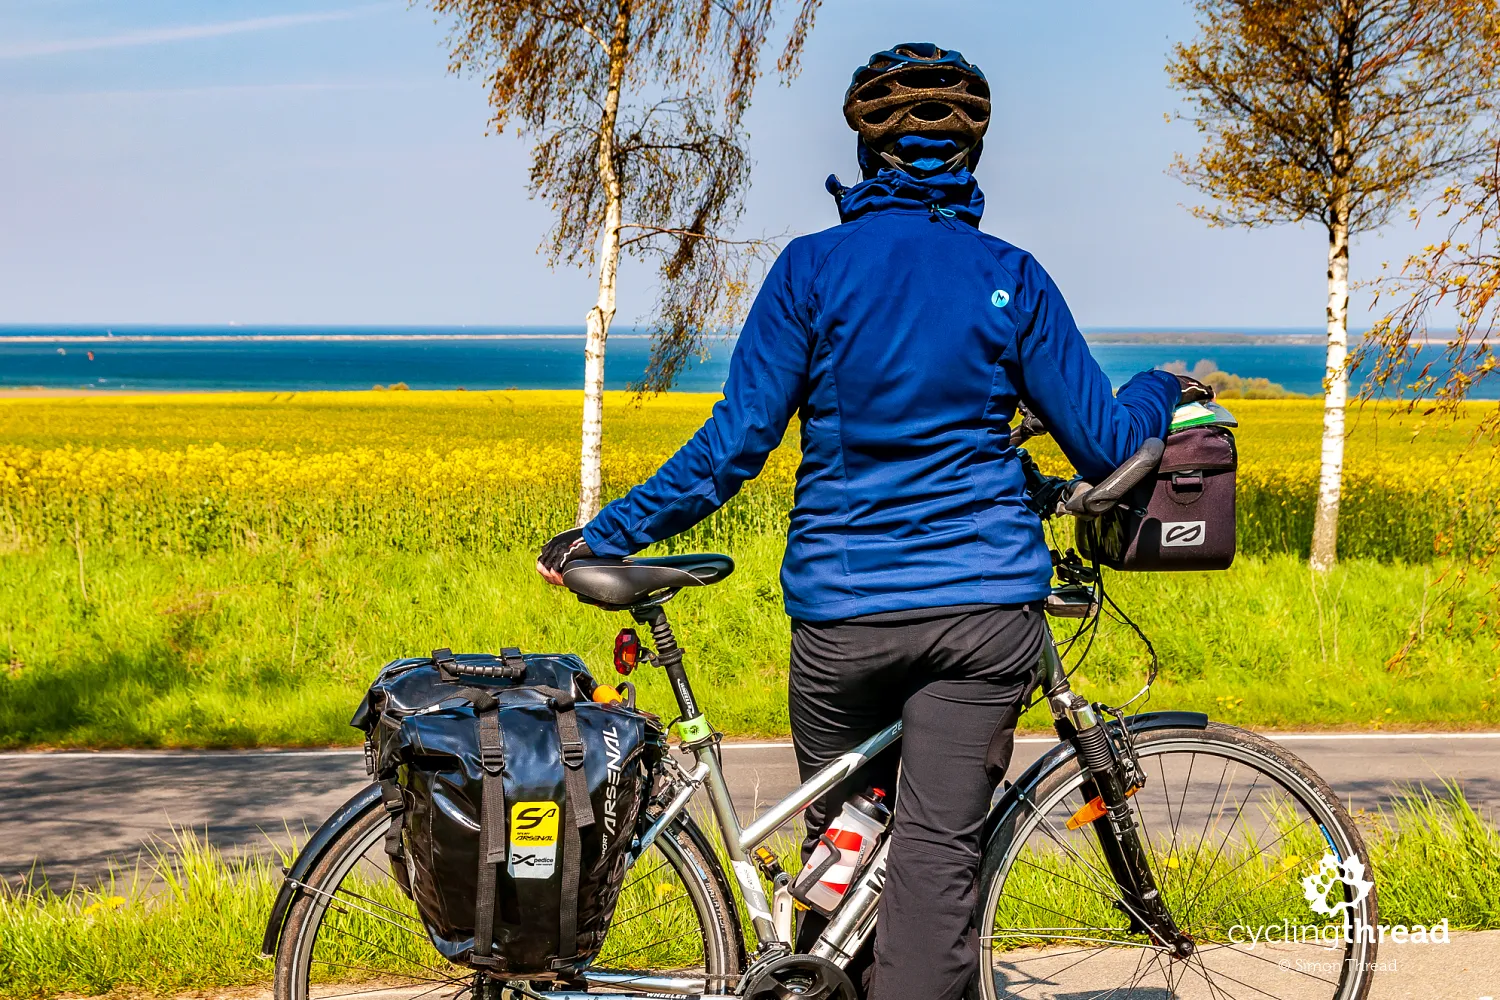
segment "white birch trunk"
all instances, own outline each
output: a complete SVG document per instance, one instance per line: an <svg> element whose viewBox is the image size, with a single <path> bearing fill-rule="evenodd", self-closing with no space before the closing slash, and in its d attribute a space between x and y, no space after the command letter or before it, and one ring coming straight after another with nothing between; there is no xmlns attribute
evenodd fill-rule
<svg viewBox="0 0 1500 1000"><path fill-rule="evenodd" d="M1334 223L1329 227L1327 329L1327 348L1325 374L1325 401L1318 490L1310 562L1314 572L1325 573L1332 569L1336 561L1338 519L1345 444L1345 415L1349 377L1347 368L1348 338L1347 330L1349 237L1346 213L1340 205Z"/></svg>
<svg viewBox="0 0 1500 1000"><path fill-rule="evenodd" d="M580 490L576 524L583 526L599 512L602 498L602 453L604 370L607 337L616 311L616 284L621 246L622 196L614 159L614 140L627 52L630 5L622 3L611 40L609 81L601 116L597 164L605 198L605 211L600 244L598 296L586 319L585 376L580 459Z"/></svg>

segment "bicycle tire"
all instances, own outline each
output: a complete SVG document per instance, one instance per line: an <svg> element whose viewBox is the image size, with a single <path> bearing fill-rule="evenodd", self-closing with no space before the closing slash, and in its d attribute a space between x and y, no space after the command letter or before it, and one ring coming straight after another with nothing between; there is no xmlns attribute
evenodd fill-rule
<svg viewBox="0 0 1500 1000"><path fill-rule="evenodd" d="M366 867L384 865L383 841L390 818L377 807L355 821L335 840L303 881L298 897L289 910L275 957L274 1000L309 1000L312 981L329 982L328 972L341 967L349 973L350 988L343 993L318 990L318 1000L371 993L372 983L403 986L431 985L433 998L465 992L474 980L474 970L446 962L427 939L413 905L401 894L387 868L382 874L391 884L374 891L350 877L360 870L359 880L374 881ZM707 841L688 818L666 828L649 851L626 872L622 898L631 890L633 872L655 859L680 882L701 936L701 969L693 966L692 975L704 975L710 995L732 991L743 967L743 940L737 927L737 912L726 880ZM345 955L325 953L332 948L379 946L368 937L333 931L334 942L328 941L332 925L325 920L332 911L388 933L391 926L401 933L392 935L407 951L390 949L374 964L332 961ZM600 958L608 958L622 920L632 919L617 906ZM660 974L669 970L631 969L635 975ZM684 943L679 933L674 938L680 955ZM614 987L629 992L633 988L625 984ZM670 899L655 905L666 906L676 902ZM662 869L648 868L645 877Z"/></svg>
<svg viewBox="0 0 1500 1000"><path fill-rule="evenodd" d="M980 970L966 993L968 1000L1001 1000L1020 995L1032 1000L1050 995L1077 997L1169 996L1238 996L1247 985L1257 996L1281 996L1281 991L1208 968L1207 954L1220 966L1251 968L1258 977L1286 976L1287 989L1297 996L1327 996L1332 1000L1363 1000L1369 994L1375 961L1375 941L1346 942L1337 958L1337 980L1332 979L1334 958L1284 948L1278 960L1252 949L1211 935L1223 931L1218 914L1194 924L1193 912L1174 912L1185 932L1202 935L1196 961L1172 962L1164 950L1118 926L1127 922L1118 904L1094 905L1094 912L1117 911L1117 926L1069 924L1089 912L1091 892L1103 899L1113 881L1088 872L1091 861L1066 845L1093 837L1089 823L1060 839L1055 819L1082 804L1080 763L1071 755L1036 782L1014 807L1017 822L1000 825L981 862L976 920L980 938ZM1136 734L1135 743L1148 784L1131 801L1151 847L1152 869L1170 909L1191 911L1200 899L1244 913L1267 894L1290 898L1311 860L1287 851L1297 842L1316 841L1306 824L1315 819L1326 848L1339 860L1368 858L1360 832L1335 793L1305 762L1279 744L1232 726L1211 722L1207 729L1169 728ZM1187 788L1199 758L1224 762L1218 776L1219 788L1204 814L1204 834L1228 818L1241 766L1258 777L1247 784L1219 847L1209 855L1202 839L1190 849L1185 814L1192 809L1194 828L1202 802L1190 800ZM1294 826L1292 813L1269 814L1250 842L1244 861L1220 871L1239 855L1224 853L1262 778L1276 783L1307 816ZM1343 901L1353 901L1340 919L1374 928L1378 922L1377 890L1370 885L1362 897L1345 882ZM1055 879L1059 883L1047 903L1019 903L1016 893L1041 894L1039 886ZM1165 827L1159 805L1141 801L1154 782L1165 796L1170 832ZM1180 774L1187 757L1181 801L1174 802L1167 762ZM1031 914L1036 915L1064 926L1046 927L1016 919ZM1244 886L1226 880L1256 878L1270 871L1268 879ZM1274 866L1265 855L1280 844L1282 856ZM1220 806L1231 764L1236 776ZM1083 964L1101 954L1111 957L1091 968ZM1278 829L1259 854L1249 853ZM1309 991L1308 978L1326 982ZM1169 832L1172 838L1164 853L1160 845ZM1160 828L1153 837L1151 813Z"/></svg>

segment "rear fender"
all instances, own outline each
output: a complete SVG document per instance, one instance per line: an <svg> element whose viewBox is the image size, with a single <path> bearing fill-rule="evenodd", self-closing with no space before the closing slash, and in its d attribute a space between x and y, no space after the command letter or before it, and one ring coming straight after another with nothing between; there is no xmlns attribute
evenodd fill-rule
<svg viewBox="0 0 1500 1000"><path fill-rule="evenodd" d="M372 783L357 793L325 821L303 848L286 874L271 911L262 944L262 953L267 956L275 956L288 912L302 892L300 885L338 837L372 810L383 809L381 791L379 783Z"/></svg>
<svg viewBox="0 0 1500 1000"><path fill-rule="evenodd" d="M1046 777L1076 755L1072 744L1060 742L1031 765L1013 782L1006 784L1001 794L992 806L986 820L981 838L985 856L996 839L1008 836L1022 815L1022 805L1034 801L1033 794ZM1206 729L1209 718L1200 712L1162 711L1125 717L1126 729L1133 734L1169 728Z"/></svg>

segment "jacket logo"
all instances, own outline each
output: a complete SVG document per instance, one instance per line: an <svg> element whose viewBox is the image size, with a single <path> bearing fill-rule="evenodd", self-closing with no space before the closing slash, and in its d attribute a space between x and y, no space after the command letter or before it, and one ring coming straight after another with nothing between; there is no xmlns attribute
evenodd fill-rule
<svg viewBox="0 0 1500 1000"><path fill-rule="evenodd" d="M1004 289L996 289L993 293L990 300L993 306L997 308L1003 308L1007 306L1011 297L1009 292Z"/></svg>
<svg viewBox="0 0 1500 1000"><path fill-rule="evenodd" d="M1203 543L1205 536L1205 522L1200 520L1183 522L1162 522L1162 538L1161 545L1165 547L1175 547L1196 546Z"/></svg>

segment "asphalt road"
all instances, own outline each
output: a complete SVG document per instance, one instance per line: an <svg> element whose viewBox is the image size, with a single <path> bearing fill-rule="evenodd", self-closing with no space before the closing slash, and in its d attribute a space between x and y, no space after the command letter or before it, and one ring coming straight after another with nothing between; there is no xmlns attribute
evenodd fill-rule
<svg viewBox="0 0 1500 1000"><path fill-rule="evenodd" d="M151 845L170 844L174 829L191 828L229 852L259 850L303 836L367 781L360 753L333 751L32 753L0 754L0 877L13 884L42 875L55 887L98 879L112 863L129 865ZM1500 735L1496 734L1392 734L1290 735L1276 737L1318 771L1352 808L1372 810L1385 806L1402 786L1423 785L1440 792L1444 779L1461 782L1471 802L1493 816L1500 816ZM798 781L789 744L725 744L725 768L738 809L745 818L785 795ZM1014 774L1046 750L1051 739L1023 739L1018 746Z"/></svg>

